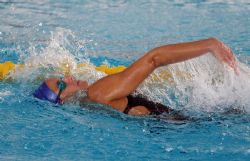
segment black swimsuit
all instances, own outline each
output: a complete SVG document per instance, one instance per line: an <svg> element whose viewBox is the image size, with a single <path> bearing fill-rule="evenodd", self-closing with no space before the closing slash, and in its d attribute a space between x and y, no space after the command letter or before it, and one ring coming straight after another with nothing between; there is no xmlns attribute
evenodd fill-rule
<svg viewBox="0 0 250 161"><path fill-rule="evenodd" d="M160 103L156 103L152 101L149 101L145 96L139 95L136 96L130 95L128 97L127 95L128 102L127 106L123 112L123 113L128 114L131 109L136 106L143 106L147 108L150 112L150 115L159 115L163 113L169 113L173 112L173 109Z"/></svg>

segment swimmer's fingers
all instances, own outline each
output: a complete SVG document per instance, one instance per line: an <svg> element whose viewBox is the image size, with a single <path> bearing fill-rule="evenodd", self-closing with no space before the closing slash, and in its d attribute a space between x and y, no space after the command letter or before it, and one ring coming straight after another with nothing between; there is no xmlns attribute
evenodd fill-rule
<svg viewBox="0 0 250 161"><path fill-rule="evenodd" d="M232 68L237 75L239 75L239 72L236 59L234 56L235 55L228 55L225 62Z"/></svg>
<svg viewBox="0 0 250 161"><path fill-rule="evenodd" d="M226 52L225 55L226 59L226 63L232 68L233 68L233 69L237 75L239 74L237 65L236 56L235 58L234 54L230 48L226 46L224 46Z"/></svg>
<svg viewBox="0 0 250 161"><path fill-rule="evenodd" d="M231 49L223 43L219 41L218 40L218 44L217 46L214 54L219 60L219 61L223 62L227 64L232 68L233 68L233 69L238 76L238 70L237 66L236 59Z"/></svg>
<svg viewBox="0 0 250 161"><path fill-rule="evenodd" d="M226 48L225 49L225 50L223 54L224 58L224 60L229 66L233 68L235 65L235 59L232 51L230 50L232 49Z"/></svg>

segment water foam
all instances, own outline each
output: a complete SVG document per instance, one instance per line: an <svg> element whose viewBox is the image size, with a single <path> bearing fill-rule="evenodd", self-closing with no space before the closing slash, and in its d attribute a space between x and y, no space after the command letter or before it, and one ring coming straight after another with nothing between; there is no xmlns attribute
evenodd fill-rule
<svg viewBox="0 0 250 161"><path fill-rule="evenodd" d="M208 53L204 56L180 63L170 65L158 69L139 87L138 92L147 95L152 99L169 105L174 108L181 109L186 108L201 111L221 111L230 108L235 108L249 112L250 110L250 102L248 99L250 95L250 70L248 66L242 63L238 62L239 70L239 75L236 75L233 70L226 65L221 64L215 57ZM80 79L84 79L92 83L106 74L96 71L94 67L90 65L85 67L77 68L77 60L81 60L81 63L89 64L88 53L80 53L79 47L79 43L72 43L78 40L72 31L58 27L55 32L52 34L49 42L45 48L37 50L34 45L30 47L29 52L30 53L29 57L25 59L26 68L12 74L11 77L15 78L18 80L29 80L33 81L39 78L42 80L48 77L63 76L65 71L65 64L67 69L70 69L70 73ZM84 44L85 40L81 40L81 48ZM161 73L166 71L168 72L167 76Z"/></svg>
<svg viewBox="0 0 250 161"><path fill-rule="evenodd" d="M153 83L152 78L145 82L146 86L142 86L143 92L147 92L147 95L153 96L152 98L160 101L164 101L171 106L177 108L181 108L194 109L194 110L210 112L215 111L220 111L236 109L245 111L250 112L250 102L248 99L250 95L250 83L249 85L250 77L250 70L248 66L242 63L238 62L239 71L239 75L235 74L233 70L225 64L221 64L213 55L209 53L205 55L185 62L170 65L159 70L169 70L172 76L171 81L167 81L162 80L161 83ZM178 71L185 71L189 76L185 75L185 77L178 75ZM153 86L152 90L146 90L149 89L147 85Z"/></svg>

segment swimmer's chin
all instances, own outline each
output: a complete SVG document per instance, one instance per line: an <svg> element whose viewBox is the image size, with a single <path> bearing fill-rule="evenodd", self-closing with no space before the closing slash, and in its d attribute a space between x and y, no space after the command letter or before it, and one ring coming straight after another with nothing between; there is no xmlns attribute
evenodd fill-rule
<svg viewBox="0 0 250 161"><path fill-rule="evenodd" d="M88 87L89 86L87 81L82 80L78 80L77 83L77 87L78 85L79 90L86 90Z"/></svg>
<svg viewBox="0 0 250 161"><path fill-rule="evenodd" d="M64 98L61 102L61 104L72 104L79 105L80 103L81 102L85 100L87 96L86 94L86 90L80 90L71 95L66 98Z"/></svg>

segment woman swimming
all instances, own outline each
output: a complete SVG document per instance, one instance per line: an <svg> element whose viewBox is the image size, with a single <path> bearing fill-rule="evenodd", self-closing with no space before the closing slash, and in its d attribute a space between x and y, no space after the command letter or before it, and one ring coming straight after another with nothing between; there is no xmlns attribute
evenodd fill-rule
<svg viewBox="0 0 250 161"><path fill-rule="evenodd" d="M164 105L156 102L149 101L145 96L135 96L131 95L144 80L157 68L166 65L183 61L203 55L210 52L222 63L226 63L237 72L236 60L230 48L229 48L223 43L215 38L211 38L207 39L183 43L166 45L159 47L153 49L140 58L123 71L118 73L106 76L98 80L92 84L88 84L85 80L76 80L73 76L68 76L60 79L58 78L49 78L45 80L33 94L37 98L50 101L50 102L63 104L70 96L81 90L86 90L86 99L98 103L104 104L110 106L119 111L131 115L152 115L150 114L158 115L162 113L170 113L174 110Z"/></svg>

